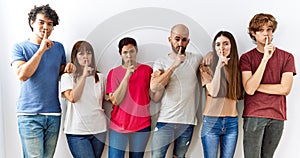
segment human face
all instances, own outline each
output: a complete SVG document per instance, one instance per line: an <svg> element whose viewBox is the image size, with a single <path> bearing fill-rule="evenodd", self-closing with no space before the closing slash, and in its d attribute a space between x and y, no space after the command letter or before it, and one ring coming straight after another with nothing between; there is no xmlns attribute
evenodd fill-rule
<svg viewBox="0 0 300 158"><path fill-rule="evenodd" d="M266 39L267 37L269 42L268 44L270 44L272 40L273 36L273 31L272 27L268 26L268 24L263 25L261 28L259 28L261 29L255 32L252 32L252 34L255 38L258 45L265 45Z"/></svg>
<svg viewBox="0 0 300 158"><path fill-rule="evenodd" d="M230 55L231 47L231 43L229 39L229 38L226 37L221 35L221 36L216 39L215 44L215 51L217 52L218 56L222 55L226 57L228 57Z"/></svg>
<svg viewBox="0 0 300 158"><path fill-rule="evenodd" d="M129 44L124 46L123 47L121 53L122 60L124 61L124 65L129 66L135 63L136 63L137 50L136 49L134 46L135 45Z"/></svg>
<svg viewBox="0 0 300 158"><path fill-rule="evenodd" d="M45 30L47 33L47 37L49 37L50 36L53 29L53 21L46 17L45 14L41 14L41 13L36 15L36 19L35 21L31 21L31 26L33 29L33 31L36 36L37 37L41 39L44 37Z"/></svg>
<svg viewBox="0 0 300 158"><path fill-rule="evenodd" d="M182 53L185 53L185 51L190 39L188 38L188 34L178 32L174 31L171 34L170 38L169 36L169 41L171 44L172 49L174 53L178 54L178 53L180 49L181 46L182 48Z"/></svg>
<svg viewBox="0 0 300 158"><path fill-rule="evenodd" d="M89 50L85 48L87 47L84 47L79 49L77 54L76 57L78 62L80 66L84 67L86 64L90 65L92 60L93 53Z"/></svg>

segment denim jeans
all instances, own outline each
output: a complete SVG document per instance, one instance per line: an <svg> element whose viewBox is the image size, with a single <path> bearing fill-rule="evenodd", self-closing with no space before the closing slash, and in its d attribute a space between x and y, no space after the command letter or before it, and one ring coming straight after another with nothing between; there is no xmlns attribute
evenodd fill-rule
<svg viewBox="0 0 300 158"><path fill-rule="evenodd" d="M238 136L238 117L216 117L204 116L203 119L201 134L202 143L204 155L205 158L217 158L218 156L218 151L220 145L220 158L233 158L235 152Z"/></svg>
<svg viewBox="0 0 300 158"><path fill-rule="evenodd" d="M61 116L41 115L19 115L18 118L18 122L19 132L21 140L23 152L23 157L26 158L52 158L54 154L58 138L61 120Z"/></svg>
<svg viewBox="0 0 300 158"><path fill-rule="evenodd" d="M150 126L148 127L136 132L126 133L120 133L110 129L109 136L109 150L108 157L111 158L124 158L127 145L129 142L129 157L132 158L143 158L144 154L148 141L150 134L151 128Z"/></svg>
<svg viewBox="0 0 300 158"><path fill-rule="evenodd" d="M277 120L266 118L245 117L244 119L244 123L243 127L244 131L244 138L243 142L244 150L244 157L247 158L272 158L281 138L284 126L284 121L282 120Z"/></svg>
<svg viewBox="0 0 300 158"><path fill-rule="evenodd" d="M174 142L173 156L175 156L178 158L184 158L187 151L191 142L192 137L194 129L194 125L182 124L166 123L158 122L154 131L152 141L152 150L151 155L152 153L152 158L165 158L168 149L171 143Z"/></svg>
<svg viewBox="0 0 300 158"><path fill-rule="evenodd" d="M69 147L72 154L74 158L100 158L102 154L103 150L105 146L106 132L102 132L104 133L101 133L93 135L78 135L68 134L66 135Z"/></svg>

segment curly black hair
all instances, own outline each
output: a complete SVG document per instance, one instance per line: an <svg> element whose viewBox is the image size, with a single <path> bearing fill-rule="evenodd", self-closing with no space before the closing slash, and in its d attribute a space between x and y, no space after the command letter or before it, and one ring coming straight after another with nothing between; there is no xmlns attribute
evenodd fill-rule
<svg viewBox="0 0 300 158"><path fill-rule="evenodd" d="M45 16L53 21L53 26L55 26L59 24L59 18L55 10L52 9L49 5L48 3L47 5L43 5L38 7L36 6L35 5L33 9L31 9L31 10L28 14L28 22L31 29L33 32L33 29L30 24L31 24L31 21L35 21L36 19L36 15L39 14L44 14Z"/></svg>

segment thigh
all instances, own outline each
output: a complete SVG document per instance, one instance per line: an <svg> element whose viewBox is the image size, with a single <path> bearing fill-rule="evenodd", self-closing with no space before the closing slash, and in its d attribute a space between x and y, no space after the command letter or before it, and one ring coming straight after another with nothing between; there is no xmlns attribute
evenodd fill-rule
<svg viewBox="0 0 300 158"><path fill-rule="evenodd" d="M66 135L69 147L72 154L74 158L95 158L92 145L89 139L92 136L90 135L76 135L68 134Z"/></svg>
<svg viewBox="0 0 300 158"><path fill-rule="evenodd" d="M244 133L243 143L244 151L244 157L247 158L253 158L260 157L261 150L265 127L268 120L268 119L263 118L247 117L245 118L244 119L244 123L243 127Z"/></svg>
<svg viewBox="0 0 300 158"><path fill-rule="evenodd" d="M44 130L43 126L44 118L37 115L27 115L29 116L23 115L25 116L18 116L18 124L19 132L21 140L23 152L24 157L44 157L43 152L44 154Z"/></svg>
<svg viewBox="0 0 300 158"><path fill-rule="evenodd" d="M266 128L263 140L262 150L261 155L262 158L272 158L275 151L280 141L282 134L284 126L284 121L280 120L270 120L270 121L267 127Z"/></svg>
<svg viewBox="0 0 300 158"><path fill-rule="evenodd" d="M120 133L113 130L110 130L109 133L109 158L123 158L125 154L126 147L128 143L128 135L125 133Z"/></svg>
<svg viewBox="0 0 300 158"><path fill-rule="evenodd" d="M129 140L129 157L132 158L142 158L144 157L144 153L149 139L151 128L150 126L136 132L130 133Z"/></svg>
<svg viewBox="0 0 300 158"><path fill-rule="evenodd" d="M201 130L201 138L204 155L204 157L213 158L217 158L219 145L220 139L221 129L222 131L220 124L220 119L219 119L216 117L210 117L204 116L203 118L203 122Z"/></svg>
<svg viewBox="0 0 300 158"><path fill-rule="evenodd" d="M44 158L52 158L55 152L55 150L57 143L59 132L61 120L61 116L45 116L47 120L47 122L44 133L45 146L44 153Z"/></svg>
<svg viewBox="0 0 300 158"><path fill-rule="evenodd" d="M238 117L225 117L225 125L224 130L225 128L224 134L222 134L220 144L220 157L223 158L232 158L234 155L236 147L238 136Z"/></svg>
<svg viewBox="0 0 300 158"><path fill-rule="evenodd" d="M100 158L103 152L105 145L106 136L106 132L102 132L104 133L101 133L93 135L93 136L91 141L95 157L96 158Z"/></svg>
<svg viewBox="0 0 300 158"><path fill-rule="evenodd" d="M174 145L173 155L177 157L177 158L181 158L185 157L185 155L191 143L191 141L193 134L194 129L194 125L177 124L177 126L180 128L176 128L176 131Z"/></svg>
<svg viewBox="0 0 300 158"><path fill-rule="evenodd" d="M174 140L174 126L171 124L158 122L153 132L152 141L152 150L151 152L152 158L164 158L167 152L169 146Z"/></svg>

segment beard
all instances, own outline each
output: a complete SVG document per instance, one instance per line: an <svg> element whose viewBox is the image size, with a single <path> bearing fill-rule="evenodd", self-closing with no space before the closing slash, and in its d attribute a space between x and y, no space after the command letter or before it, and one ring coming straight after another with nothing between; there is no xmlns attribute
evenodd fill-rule
<svg viewBox="0 0 300 158"><path fill-rule="evenodd" d="M178 51L172 44L172 49L177 55L179 53L179 49ZM186 47L182 47L181 53L184 54L186 49Z"/></svg>

